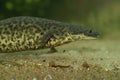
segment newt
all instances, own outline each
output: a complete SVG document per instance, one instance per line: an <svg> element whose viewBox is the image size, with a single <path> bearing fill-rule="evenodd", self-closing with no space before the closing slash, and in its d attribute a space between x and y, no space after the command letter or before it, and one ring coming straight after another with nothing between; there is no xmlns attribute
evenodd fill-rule
<svg viewBox="0 0 120 80"><path fill-rule="evenodd" d="M93 39L98 37L99 35L99 33L95 31L96 30L90 28L77 25L69 24L70 23L65 23L60 21L52 20L37 17L33 17L22 16L18 17L14 17L6 19L0 21L0 52L6 52L6 53L19 51L28 50L34 50L39 49L50 48L51 50L58 51L54 48L57 46L58 46L75 41L83 39Z"/></svg>

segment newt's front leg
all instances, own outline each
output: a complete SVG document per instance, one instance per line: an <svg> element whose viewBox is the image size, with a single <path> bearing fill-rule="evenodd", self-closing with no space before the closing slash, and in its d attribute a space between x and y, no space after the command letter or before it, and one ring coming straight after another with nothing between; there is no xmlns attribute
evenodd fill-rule
<svg viewBox="0 0 120 80"><path fill-rule="evenodd" d="M52 53L57 52L57 51L54 46L55 45L49 44L49 43L51 39L56 38L53 36L57 33L56 32L55 30L50 30L45 34L44 35L42 38L40 43L41 43L42 48L49 47L50 49L51 50L47 52Z"/></svg>

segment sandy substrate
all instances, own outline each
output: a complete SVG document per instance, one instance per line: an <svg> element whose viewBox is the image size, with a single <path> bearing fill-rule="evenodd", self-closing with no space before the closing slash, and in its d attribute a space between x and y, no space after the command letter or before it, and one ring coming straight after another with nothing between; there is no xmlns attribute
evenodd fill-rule
<svg viewBox="0 0 120 80"><path fill-rule="evenodd" d="M73 42L69 44L67 44L57 47L58 52L56 53L47 53L49 49L31 51L27 51L17 52L8 54L2 53L0 55L0 80L120 80L120 39L101 39L97 40L85 40Z"/></svg>

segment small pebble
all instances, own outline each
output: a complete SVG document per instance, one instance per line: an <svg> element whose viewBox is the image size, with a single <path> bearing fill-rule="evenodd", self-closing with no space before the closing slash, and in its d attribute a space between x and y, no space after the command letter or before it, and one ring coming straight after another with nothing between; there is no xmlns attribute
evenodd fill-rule
<svg viewBox="0 0 120 80"><path fill-rule="evenodd" d="M33 80L37 80L37 78L33 78Z"/></svg>

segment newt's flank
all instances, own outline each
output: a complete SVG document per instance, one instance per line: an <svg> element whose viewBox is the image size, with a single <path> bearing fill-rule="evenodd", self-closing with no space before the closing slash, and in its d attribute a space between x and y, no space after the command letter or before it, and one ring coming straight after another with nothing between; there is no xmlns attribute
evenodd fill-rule
<svg viewBox="0 0 120 80"><path fill-rule="evenodd" d="M99 35L99 33L95 31L94 30L89 28L76 25L65 23L59 21L44 19L45 18L31 17L26 17L22 16L20 17L16 17L10 18L3 20L0 21L0 52L13 52L17 51L28 50L33 49L31 50L39 49L50 48L55 51L57 50L54 47L67 43L78 40L83 39L93 39L98 37Z"/></svg>

